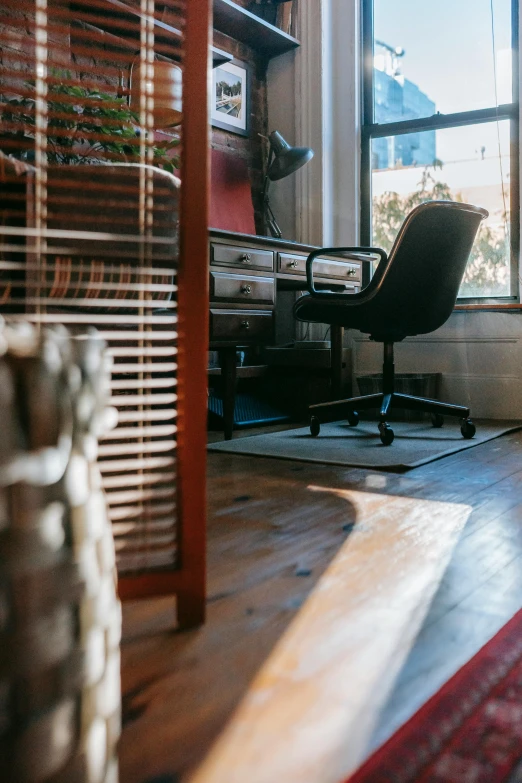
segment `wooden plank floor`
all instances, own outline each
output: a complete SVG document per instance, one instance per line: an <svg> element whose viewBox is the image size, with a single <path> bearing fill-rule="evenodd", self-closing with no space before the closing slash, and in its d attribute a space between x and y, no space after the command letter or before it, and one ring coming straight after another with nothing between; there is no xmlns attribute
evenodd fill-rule
<svg viewBox="0 0 522 783"><path fill-rule="evenodd" d="M124 608L124 641L122 652L124 729L120 751L121 779L127 783L141 783L161 774L168 775L165 780L188 779L189 773L200 763L286 632L291 635L307 605L315 600L317 585L361 525L375 526L384 509L400 498L472 506L472 511L438 581L423 622L395 680L394 688L381 708L372 739L365 738L368 753L406 719L522 605L522 434L517 432L402 475L211 453L209 461L209 618L206 627L187 633L173 633L171 600L127 604ZM449 540L443 521L434 519L434 535ZM372 501L364 509L356 500L364 495Z"/></svg>

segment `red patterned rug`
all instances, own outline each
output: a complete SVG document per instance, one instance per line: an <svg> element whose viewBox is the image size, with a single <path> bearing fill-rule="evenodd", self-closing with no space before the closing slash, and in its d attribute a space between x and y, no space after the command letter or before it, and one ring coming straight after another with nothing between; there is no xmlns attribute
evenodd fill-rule
<svg viewBox="0 0 522 783"><path fill-rule="evenodd" d="M522 783L522 609L450 680L350 778L349 783Z"/></svg>

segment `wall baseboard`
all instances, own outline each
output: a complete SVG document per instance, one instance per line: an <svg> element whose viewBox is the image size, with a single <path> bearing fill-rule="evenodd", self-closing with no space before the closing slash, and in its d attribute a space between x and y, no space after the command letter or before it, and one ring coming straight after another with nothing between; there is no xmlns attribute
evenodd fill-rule
<svg viewBox="0 0 522 783"><path fill-rule="evenodd" d="M433 344L442 343L458 344L469 343L492 343L496 344L503 343L520 343L520 338L513 336L503 336L489 335L487 336L455 336L453 337L449 336L431 337L427 336L411 337L407 338L400 343L396 343L396 345L407 345L423 343L429 343ZM371 340L367 337L361 336L356 336L351 339L356 343L369 343L376 346L381 345Z"/></svg>

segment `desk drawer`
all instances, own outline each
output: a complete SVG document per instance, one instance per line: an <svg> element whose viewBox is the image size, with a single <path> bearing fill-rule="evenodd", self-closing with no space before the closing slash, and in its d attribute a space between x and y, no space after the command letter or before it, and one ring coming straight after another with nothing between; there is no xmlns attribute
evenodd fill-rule
<svg viewBox="0 0 522 783"><path fill-rule="evenodd" d="M217 265L227 265L239 267L243 267L246 269L259 269L267 271L273 271L274 265L273 251L268 251L249 248L244 248L218 244L211 244L211 263Z"/></svg>
<svg viewBox="0 0 522 783"><path fill-rule="evenodd" d="M284 273L305 275L306 271L306 262L307 256L302 256L284 253L278 253L278 271Z"/></svg>
<svg viewBox="0 0 522 783"><path fill-rule="evenodd" d="M219 341L223 340L236 341L240 343L255 340L271 340L273 335L273 311L233 311L210 309L210 341Z"/></svg>
<svg viewBox="0 0 522 783"><path fill-rule="evenodd" d="M361 281L361 266L359 262L337 261L317 258L314 263L313 270L314 274L314 278L333 278L354 281ZM305 275L306 271L306 264L307 256L302 256L283 253L278 253L278 271L284 273Z"/></svg>
<svg viewBox="0 0 522 783"><path fill-rule="evenodd" d="M269 278L258 276L243 276L211 271L210 274L210 290L212 299L219 300L242 302L253 302L271 304L275 303L275 286L273 278Z"/></svg>
<svg viewBox="0 0 522 783"><path fill-rule="evenodd" d="M340 279L352 281L361 281L361 265L357 262L353 262L325 260L318 259L314 264L313 271L315 277L324 277Z"/></svg>

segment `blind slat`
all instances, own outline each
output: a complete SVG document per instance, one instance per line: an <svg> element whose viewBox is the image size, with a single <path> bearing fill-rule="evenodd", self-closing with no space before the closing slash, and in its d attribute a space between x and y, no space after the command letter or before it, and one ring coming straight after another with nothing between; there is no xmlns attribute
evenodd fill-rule
<svg viewBox="0 0 522 783"><path fill-rule="evenodd" d="M102 473L121 473L127 471L142 471L163 468L175 467L177 461L171 456L166 457L150 457L146 459L141 458L133 460L105 460L101 459L98 463ZM140 475L138 472L136 475Z"/></svg>
<svg viewBox="0 0 522 783"><path fill-rule="evenodd" d="M142 489L113 492L108 493L108 497L112 506L115 507L121 504L126 504L141 501L148 501L160 499L172 498L174 494L172 488L167 488L159 489L155 488L153 489Z"/></svg>
<svg viewBox="0 0 522 783"><path fill-rule="evenodd" d="M176 474L172 472L168 473L163 472L161 473L140 473L139 485L146 486L156 484L163 484L168 483L172 485L175 483ZM125 475L107 476L104 477L104 487L106 491L113 489L136 486L135 478L138 474L123 474Z"/></svg>
<svg viewBox="0 0 522 783"><path fill-rule="evenodd" d="M173 513L175 509L175 503L170 504L157 504L156 506L150 505L145 508L143 504L138 505L118 506L109 508L109 518L112 520L137 519L152 519L156 516L164 516L162 515ZM146 521L144 524L144 535L146 532Z"/></svg>
<svg viewBox="0 0 522 783"><path fill-rule="evenodd" d="M119 427L107 434L104 439L104 443L108 440L113 440L126 439L131 440L148 437L158 437L175 434L178 428L174 425L156 425L158 426L144 427L136 427L132 428L126 427Z"/></svg>
<svg viewBox="0 0 522 783"><path fill-rule="evenodd" d="M115 445L102 443L98 451L100 457L130 455L152 453L168 451L175 451L176 442L173 440L166 440L137 444L131 443L117 444Z"/></svg>

